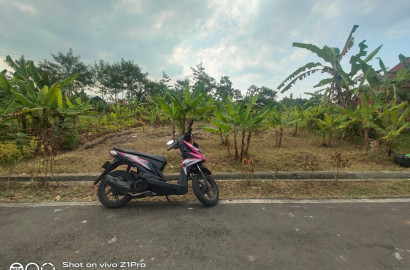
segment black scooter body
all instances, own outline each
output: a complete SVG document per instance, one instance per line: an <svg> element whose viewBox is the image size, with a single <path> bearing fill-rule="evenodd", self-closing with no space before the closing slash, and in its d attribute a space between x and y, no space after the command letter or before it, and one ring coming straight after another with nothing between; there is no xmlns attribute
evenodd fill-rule
<svg viewBox="0 0 410 270"><path fill-rule="evenodd" d="M114 160L110 162L107 161L103 166L105 170L97 179L94 183L94 185L98 184L102 179L106 178L107 184L111 186L115 192L122 193L128 187L126 183L116 181L112 176L107 175L121 165L127 165L127 172L134 174L134 178L141 178L148 186L148 190L152 192L155 196L179 195L183 195L187 193L188 189L188 179L192 173L204 173L211 175L212 173L199 160L191 164L187 164L184 169L181 169L177 184L166 182L163 171L167 163L166 159L160 155L153 155L135 151L125 150L118 148L114 148L115 151L110 152L114 156ZM196 158L196 156L192 157L192 148L190 148L189 143L185 141L185 137L181 136L174 145L175 147L180 149L184 160L192 160ZM131 171L133 167L137 169L137 172ZM180 165L184 167L184 163ZM196 150L200 150L194 147Z"/></svg>

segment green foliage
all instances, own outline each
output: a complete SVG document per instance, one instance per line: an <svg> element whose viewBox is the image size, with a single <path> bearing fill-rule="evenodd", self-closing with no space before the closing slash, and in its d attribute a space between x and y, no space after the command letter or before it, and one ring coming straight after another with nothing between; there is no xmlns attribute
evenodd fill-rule
<svg viewBox="0 0 410 270"><path fill-rule="evenodd" d="M323 134L323 140L322 145L325 146L332 146L332 142L333 132L338 129L343 129L349 124L348 119L348 115L346 115L339 113L325 113L324 118L323 120L319 119L316 120ZM328 133L328 140L326 143L325 138L325 134Z"/></svg>
<svg viewBox="0 0 410 270"><path fill-rule="evenodd" d="M181 131L181 134L185 133L186 126L187 120L200 117L210 112L214 109L214 101L212 97L203 92L199 89L195 90L191 95L188 85L185 85L184 91L183 95L179 95L174 92L167 92L173 104L178 112L179 119L179 127Z"/></svg>
<svg viewBox="0 0 410 270"><path fill-rule="evenodd" d="M15 137L15 140L0 141L0 165L11 165L17 162L25 159L29 159L34 156L37 146L37 142L35 137L25 136L24 134L20 134L20 136Z"/></svg>
<svg viewBox="0 0 410 270"><path fill-rule="evenodd" d="M362 41L359 45L359 52L355 55L351 56L349 63L351 64L351 71L347 72L343 70L341 62L343 58L352 47L354 43L354 39L353 35L359 25L354 25L348 37L342 50L338 48L324 46L320 48L312 44L300 43L294 42L293 46L298 48L305 49L315 54L325 62L326 64L310 62L298 69L285 79L278 87L278 89L282 89L282 93L290 89L297 80L301 80L318 71L330 75L330 78L327 78L320 81L315 87L326 87L329 91L332 101L345 108L353 108L358 100L359 96L355 94L354 89L359 79L358 72L366 67L362 63L367 64L378 52L381 48L381 45L366 57L367 54L365 41Z"/></svg>
<svg viewBox="0 0 410 270"><path fill-rule="evenodd" d="M410 127L410 122L406 122L406 119L410 112L410 105L409 107L407 101L395 106L395 103L389 108L386 106L381 116L382 120L382 128L378 128L377 130L381 135L386 144L386 149L385 153L387 159L387 155L389 148L391 148L397 137L404 131Z"/></svg>
<svg viewBox="0 0 410 270"><path fill-rule="evenodd" d="M61 142L61 147L64 149L69 150L74 149L77 144L81 141L81 136L78 130L71 124L66 124L60 129L60 133L59 135Z"/></svg>

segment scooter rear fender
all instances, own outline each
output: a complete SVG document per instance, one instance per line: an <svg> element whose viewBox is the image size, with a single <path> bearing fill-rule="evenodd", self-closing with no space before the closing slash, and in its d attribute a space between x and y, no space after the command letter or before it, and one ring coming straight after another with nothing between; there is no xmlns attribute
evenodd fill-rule
<svg viewBox="0 0 410 270"><path fill-rule="evenodd" d="M94 185L98 184L106 175L118 167L125 164L124 160L120 160L116 158L110 163L108 165L107 162L103 165L103 168L105 168L104 172L100 175L94 183Z"/></svg>

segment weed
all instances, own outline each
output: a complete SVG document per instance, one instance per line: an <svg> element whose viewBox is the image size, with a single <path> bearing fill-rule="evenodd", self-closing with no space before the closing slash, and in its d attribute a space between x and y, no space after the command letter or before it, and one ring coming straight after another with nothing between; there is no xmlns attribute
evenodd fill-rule
<svg viewBox="0 0 410 270"><path fill-rule="evenodd" d="M335 178L336 182L338 180L340 172L343 168L349 167L351 164L351 163L350 159L343 154L341 150L335 149L333 149L333 152L331 156L331 162L333 166Z"/></svg>
<svg viewBox="0 0 410 270"><path fill-rule="evenodd" d="M252 184L253 177L254 173L254 162L252 158L246 159L247 158L243 159L243 162L242 162L245 174L245 178L246 178L245 182L247 186L251 186Z"/></svg>

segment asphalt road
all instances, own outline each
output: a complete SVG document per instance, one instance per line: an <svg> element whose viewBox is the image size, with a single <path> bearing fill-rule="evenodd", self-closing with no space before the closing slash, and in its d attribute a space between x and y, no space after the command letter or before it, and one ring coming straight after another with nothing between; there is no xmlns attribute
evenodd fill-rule
<svg viewBox="0 0 410 270"><path fill-rule="evenodd" d="M310 269L314 270L359 269L410 269L410 199L402 202L309 202L241 203L223 203L211 208L206 208L199 204L161 204L149 205L133 204L121 209L107 209L99 205L74 206L65 204L46 206L30 206L6 207L0 204L0 269L9 269L12 264L18 262L24 267L30 262L40 266L47 262L54 265L56 269L241 269ZM32 263L25 269L38 269ZM51 265L44 265L43 269L52 269Z"/></svg>

